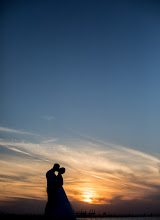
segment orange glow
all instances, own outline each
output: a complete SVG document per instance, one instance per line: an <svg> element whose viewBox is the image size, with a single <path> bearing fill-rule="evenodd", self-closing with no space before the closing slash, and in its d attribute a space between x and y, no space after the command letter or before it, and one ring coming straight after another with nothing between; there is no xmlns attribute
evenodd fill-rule
<svg viewBox="0 0 160 220"><path fill-rule="evenodd" d="M159 160L155 157L147 155L143 153L122 147L116 147L109 149L104 149L100 146L94 149L87 147L88 142L82 145L87 146L83 150L78 151L72 147L67 147L60 145L52 147L45 142L38 145L33 143L17 142L11 142L0 140L0 146L7 146L7 151L11 151L7 156L5 153L0 161L0 173L1 179L0 186L3 190L0 196L0 202L12 200L19 198L47 200L46 185L46 180L45 173L54 166L52 161L57 162L58 157L60 165L66 167L66 172L63 176L64 180L64 188L68 197L71 202L82 202L90 204L110 204L116 197L124 200L129 200L142 198L147 195L148 192L154 194L158 190L154 186L158 185L160 181L159 170ZM10 154L16 152L14 156ZM39 153L39 159L36 158ZM34 156L34 152L36 152L36 156Z"/></svg>
<svg viewBox="0 0 160 220"><path fill-rule="evenodd" d="M85 202L92 203L93 201L93 197L92 199L93 195L91 194L87 194L89 195L83 195L83 199L84 197L83 201Z"/></svg>

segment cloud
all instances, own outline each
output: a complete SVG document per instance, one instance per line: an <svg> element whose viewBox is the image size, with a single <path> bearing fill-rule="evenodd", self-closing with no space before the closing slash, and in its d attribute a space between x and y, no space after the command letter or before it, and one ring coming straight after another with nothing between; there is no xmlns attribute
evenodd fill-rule
<svg viewBox="0 0 160 220"><path fill-rule="evenodd" d="M46 120L49 121L57 119L54 117L56 116L48 115L44 115L46 116L41 116L41 118Z"/></svg>
<svg viewBox="0 0 160 220"><path fill-rule="evenodd" d="M8 185L8 191L12 193L12 197L16 196L12 191L13 187L19 197L29 198L32 197L36 198L39 196L44 199L45 195L45 183L46 185L45 175L46 171L52 167L54 162L58 162L62 166L66 167L66 172L64 176L65 189L70 199L76 201L83 202L84 196L93 195L92 202L99 204L108 204L116 198L120 198L126 201L141 199L149 197L152 194L158 194L159 190L159 180L160 182L159 167L160 161L158 158L137 150L132 149L122 146L116 145L92 138L86 140L82 138L80 139L64 140L62 145L61 140L52 137L46 139L42 138L37 140L36 143L19 140L10 140L0 139L0 145L5 147L11 151L19 153L13 157L5 152L4 157L2 149L2 161L0 161L0 166L4 168L2 169L0 175L6 175L6 181L11 176L19 182ZM25 184L22 177L25 170L26 173L26 184L28 180L29 185ZM21 190L18 189L17 185L21 185ZM32 195L30 195L32 187L37 190L32 190ZM27 189L25 193L22 190ZM5 201L5 192L3 197ZM26 156L21 156L21 154Z"/></svg>
<svg viewBox="0 0 160 220"><path fill-rule="evenodd" d="M56 138L53 138L45 140L41 143L46 144L51 144L55 143L58 139Z"/></svg>
<svg viewBox="0 0 160 220"><path fill-rule="evenodd" d="M129 153L133 155L139 156L147 159L150 160L160 163L160 160L157 158L153 156L147 154L143 152L135 150L121 146L116 145L115 148L120 149L122 151L128 152Z"/></svg>
<svg viewBox="0 0 160 220"><path fill-rule="evenodd" d="M24 181L28 179L27 178L26 176L22 176L8 175L2 174L4 175L0 175L1 183L2 181L5 182L9 182L7 181L12 182L16 180L16 181L19 180L23 181L22 180Z"/></svg>
<svg viewBox="0 0 160 220"><path fill-rule="evenodd" d="M27 155L33 157L34 155L26 152L13 147L10 147L4 146L11 150L19 153Z"/></svg>
<svg viewBox="0 0 160 220"><path fill-rule="evenodd" d="M39 214L43 215L44 213L46 202L45 200L33 198L24 198L18 197L14 199L14 202L13 199L9 199L8 201L0 202L0 212L4 213L18 214Z"/></svg>
<svg viewBox="0 0 160 220"><path fill-rule="evenodd" d="M43 147L38 144L33 143L29 142L19 141L8 141L1 139L0 140L0 146L4 147L15 152L17 152L21 154L25 154L24 155L32 157L32 158L37 160L38 159L40 161L44 161L48 162L50 161L46 158L47 154L45 154L45 144Z"/></svg>
<svg viewBox="0 0 160 220"><path fill-rule="evenodd" d="M28 135L39 136L38 134L33 133L20 130L10 128L4 127L0 127L0 131L3 132L11 133L24 135Z"/></svg>

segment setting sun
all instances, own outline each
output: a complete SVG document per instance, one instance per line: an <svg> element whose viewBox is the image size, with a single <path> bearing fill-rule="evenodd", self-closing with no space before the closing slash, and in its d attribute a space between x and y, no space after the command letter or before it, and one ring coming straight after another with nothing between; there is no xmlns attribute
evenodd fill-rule
<svg viewBox="0 0 160 220"><path fill-rule="evenodd" d="M89 195L83 195L83 201L85 202L92 203L93 201L93 195L91 194L87 194Z"/></svg>

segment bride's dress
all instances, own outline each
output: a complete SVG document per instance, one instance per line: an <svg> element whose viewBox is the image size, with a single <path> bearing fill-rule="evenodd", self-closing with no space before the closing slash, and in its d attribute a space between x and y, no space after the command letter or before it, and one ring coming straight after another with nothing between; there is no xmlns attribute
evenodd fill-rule
<svg viewBox="0 0 160 220"><path fill-rule="evenodd" d="M57 187L56 192L56 201L51 210L50 211L50 217L54 218L56 220L76 220L73 209L72 208L70 203L62 186L58 186L60 187Z"/></svg>

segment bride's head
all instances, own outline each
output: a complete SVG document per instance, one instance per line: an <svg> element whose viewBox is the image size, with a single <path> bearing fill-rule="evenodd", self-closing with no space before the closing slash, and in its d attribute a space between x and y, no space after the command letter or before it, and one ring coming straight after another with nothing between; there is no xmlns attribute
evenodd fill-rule
<svg viewBox="0 0 160 220"><path fill-rule="evenodd" d="M62 174L66 173L65 172L65 168L63 167L59 169L59 173Z"/></svg>

